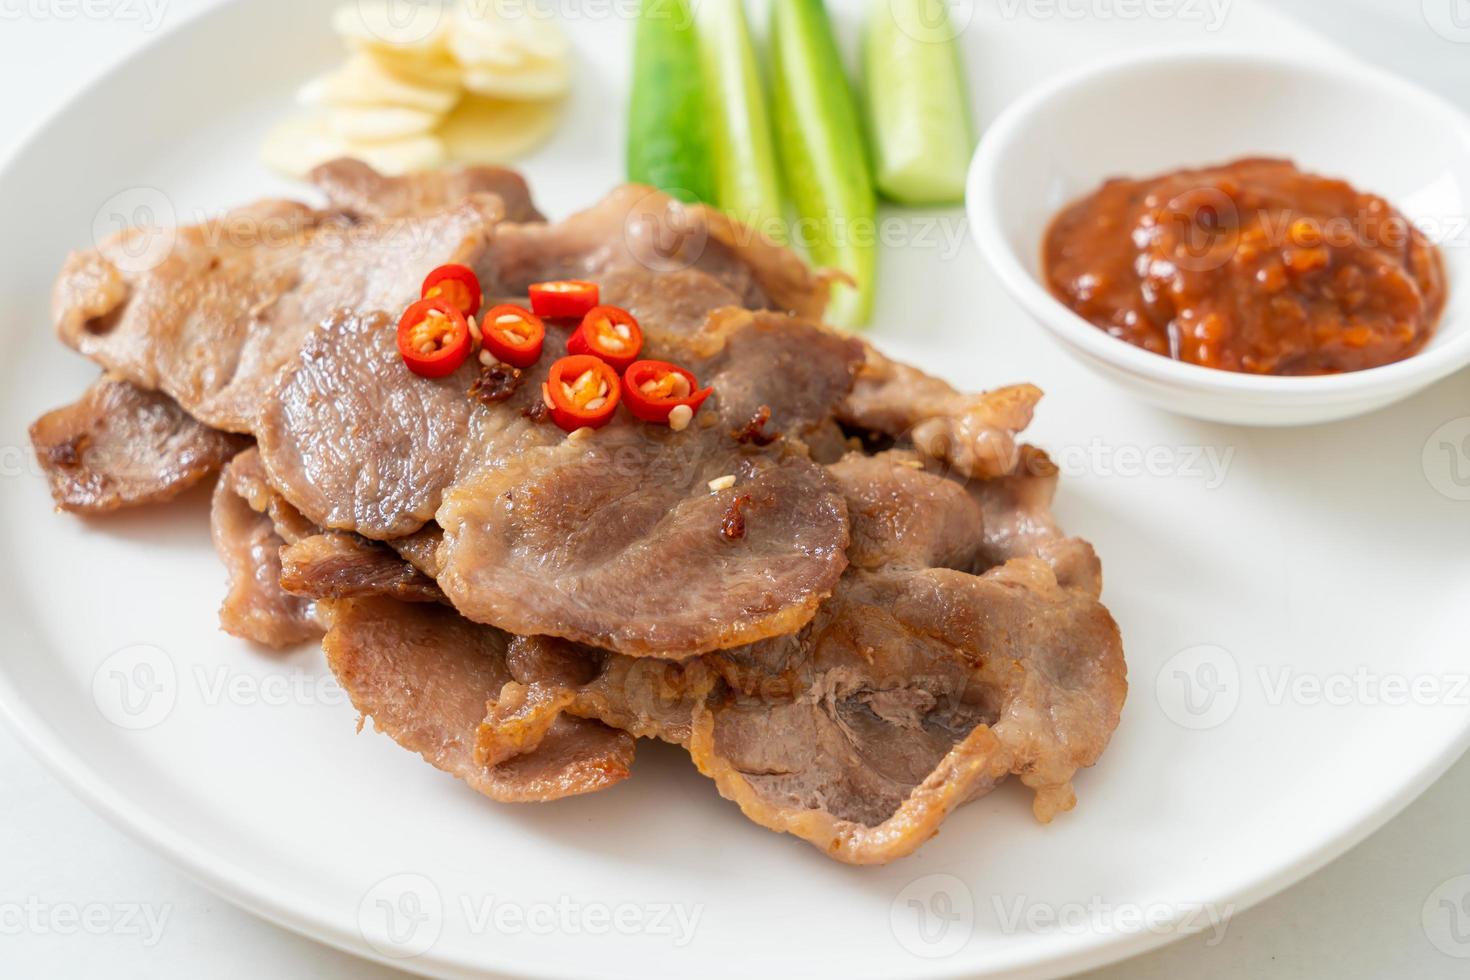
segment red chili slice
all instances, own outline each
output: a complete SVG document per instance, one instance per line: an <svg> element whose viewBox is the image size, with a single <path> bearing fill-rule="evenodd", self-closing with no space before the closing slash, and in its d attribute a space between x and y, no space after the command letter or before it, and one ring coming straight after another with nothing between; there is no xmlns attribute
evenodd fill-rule
<svg viewBox="0 0 1470 980"><path fill-rule="evenodd" d="M499 361L521 369L529 368L540 359L544 347L545 328L541 318L519 306L506 304L497 306L487 311L480 325L484 347Z"/></svg>
<svg viewBox="0 0 1470 980"><path fill-rule="evenodd" d="M459 309L445 300L439 298L422 300L411 305L400 319L397 331L398 350L411 371L426 378L439 378L453 373L468 359L472 343L467 321Z"/></svg>
<svg viewBox="0 0 1470 980"><path fill-rule="evenodd" d="M677 406L686 406L691 414L677 428L682 429L699 409L712 392L712 388L699 389L695 375L683 368L664 361L644 360L631 364L624 374L625 401L631 413L642 421L659 424L671 424L671 416Z"/></svg>
<svg viewBox="0 0 1470 980"><path fill-rule="evenodd" d="M425 278L421 293L422 299L442 299L454 306L466 317L476 316L483 302L482 289L475 273L467 267L459 264L446 264L435 269Z"/></svg>
<svg viewBox="0 0 1470 980"><path fill-rule="evenodd" d="M532 311L544 318L581 318L599 304L599 289L597 284L585 281L567 280L538 283L530 286L529 293Z"/></svg>
<svg viewBox="0 0 1470 980"><path fill-rule="evenodd" d="M577 330L567 340L567 351L573 354L589 354L599 357L621 372L636 360L643 347L643 335L637 321L628 311L612 306L596 306L586 314Z"/></svg>
<svg viewBox="0 0 1470 980"><path fill-rule="evenodd" d="M622 385L615 371L601 359L588 355L577 355L558 359L551 367L547 381L543 384L542 395L554 422L565 431L570 432L583 427L600 428L610 421L620 401Z"/></svg>

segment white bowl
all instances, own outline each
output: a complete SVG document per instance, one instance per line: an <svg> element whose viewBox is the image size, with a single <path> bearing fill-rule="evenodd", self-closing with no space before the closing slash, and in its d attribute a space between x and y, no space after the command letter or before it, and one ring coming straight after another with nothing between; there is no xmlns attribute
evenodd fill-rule
<svg viewBox="0 0 1470 980"><path fill-rule="evenodd" d="M1169 410L1208 420L1257 425L1307 424L1349 417L1389 405L1470 363L1470 118L1435 95L1347 57L1330 63L1192 48L1159 55L1110 60L1067 74L1009 105L984 136L970 170L966 197L970 222L979 245L1012 296L1067 349L1132 392ZM1254 376L1176 362L1110 336L1074 313L1049 293L1041 273L1042 236L1058 210L1116 176L1143 176L1253 155L1287 157L1309 171L1344 178L1360 188L1383 196L1442 245L1449 285L1449 301L1434 337L1420 353L1397 363L1358 372L1322 377Z"/></svg>

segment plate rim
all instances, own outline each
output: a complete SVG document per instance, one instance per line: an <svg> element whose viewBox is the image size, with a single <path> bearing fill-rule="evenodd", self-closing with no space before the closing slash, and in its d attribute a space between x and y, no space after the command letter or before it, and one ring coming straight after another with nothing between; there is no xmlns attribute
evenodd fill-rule
<svg viewBox="0 0 1470 980"><path fill-rule="evenodd" d="M0 719L26 750L95 813L196 882L236 906L283 929L367 961L422 976L558 979L562 976L531 961L512 961L496 955L494 946L482 947L472 963L446 949L434 949L413 958L397 958L376 952L353 924L352 912L320 906L198 842L186 829L171 826L138 802L100 768L92 765L30 704L22 688L0 658ZM1230 908L1234 917L1320 870L1383 827L1444 775L1470 748L1470 721L1467 717L1456 736L1399 783L1377 806L1322 838L1318 845L1240 883L1233 892L1202 899ZM965 966L959 956L916 964L911 976L947 980L969 977L1054 977L1122 962L1182 940L1202 930L1179 928L1187 913L1176 909L1164 929L1129 932L1097 932L1082 936L1061 935L1034 954L990 967ZM182 43L184 36L245 7L244 0L222 0L213 6L190 13L157 33L90 79L20 134L0 162L0 189L9 186L20 163L68 115L163 43ZM20 642L34 649L45 646L33 626ZM1239 0L1252 8L1262 8L1258 0ZM1294 23L1296 29L1315 34L1310 28ZM24 610L33 625L34 613Z"/></svg>

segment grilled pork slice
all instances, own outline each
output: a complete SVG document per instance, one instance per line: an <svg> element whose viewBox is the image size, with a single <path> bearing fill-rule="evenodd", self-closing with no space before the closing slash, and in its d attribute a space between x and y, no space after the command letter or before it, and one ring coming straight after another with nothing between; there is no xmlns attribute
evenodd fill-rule
<svg viewBox="0 0 1470 980"><path fill-rule="evenodd" d="M545 220L533 203L530 190L524 178L516 171L491 166L470 166L392 176L380 174L367 164L355 159L343 158L320 165L311 172L309 179L327 195L329 207L357 219L379 220L432 214L454 206L476 195L489 194L500 199L506 220L521 223L540 222Z"/></svg>
<svg viewBox="0 0 1470 980"><path fill-rule="evenodd" d="M58 508L72 512L94 514L147 503L168 501L217 472L224 463L250 444L247 438L210 429L194 420L166 395L142 389L119 377L104 374L77 402L44 415L29 427L31 441Z"/></svg>
<svg viewBox="0 0 1470 980"><path fill-rule="evenodd" d="M935 833L954 807L989 791L1009 773L1035 791L1034 813L1043 822L1076 804L1071 781L1077 771L1096 762L1117 724L1127 685L1117 627L1102 605L1079 591L1060 588L1049 566L1037 559L1016 559L979 577L937 568L853 573L802 634L704 659L719 681L692 708L686 745L700 770L751 819L773 830L794 833L844 862L881 863L910 853ZM632 703L664 695L634 688L622 696Z"/></svg>
<svg viewBox="0 0 1470 980"><path fill-rule="evenodd" d="M444 493L478 452L478 442L471 439L472 422L507 427L502 445L510 453L521 440L553 440L561 433L550 426L536 426L506 405L480 407L466 394L480 366L472 361L447 378L427 379L409 372L397 350L395 319L381 312L359 313L342 310L304 338L299 358L286 365L277 383L260 404L254 430L273 485L314 522L328 529L352 531L380 540L414 534L436 515Z"/></svg>
<svg viewBox="0 0 1470 980"><path fill-rule="evenodd" d="M563 752L567 718L594 718L631 735L662 738L687 747L699 769L752 820L771 829L798 835L840 861L879 864L907 855L935 834L949 812L1015 774L1035 792L1034 812L1044 822L1075 805L1072 776L1098 759L1117 723L1127 686L1117 628L1102 606L1079 590L1061 589L1049 567L1038 559L1016 559L979 577L945 569L850 573L810 626L796 635L678 663L609 655L544 638L512 638L445 610L375 599L331 604L335 616L325 644L334 670L357 706L399 742L494 797L490 774ZM485 676L461 690L454 665L467 649L491 650ZM368 681L338 653L346 647L382 672Z"/></svg>
<svg viewBox="0 0 1470 980"><path fill-rule="evenodd" d="M736 299L736 305L753 310L767 309L819 320L825 309L832 281L825 273L815 272L796 254L708 207L687 204L643 185L623 185L592 207L553 224L505 224L476 271L495 295L523 296L531 283L555 279L584 279L604 284L603 301L628 308L658 331L697 327L705 314ZM659 284L666 282L672 287L668 297L661 296Z"/></svg>
<svg viewBox="0 0 1470 980"><path fill-rule="evenodd" d="M229 212L211 223L176 230L130 229L94 250L70 255L53 293L54 316L62 341L143 388L160 390L173 397L186 412L206 425L232 432L251 432L255 414L282 366L296 358L304 335L339 308L398 311L418 298L424 275L442 263L475 261L484 250L501 207L495 197L473 198L445 210L420 216L356 222L336 212L320 212L292 202L268 201Z"/></svg>
<svg viewBox="0 0 1470 980"><path fill-rule="evenodd" d="M441 770L459 778L484 795L502 802L544 801L604 789L628 777L634 754L634 738L599 722L555 713L540 725L534 745L506 760L478 761L475 756L476 730L506 697L514 700L522 693L506 667L507 634L472 623L440 605L409 605L382 598L323 602L330 628L324 646L330 667L360 713L373 718L375 727Z"/></svg>
<svg viewBox="0 0 1470 980"><path fill-rule="evenodd" d="M280 586L288 593L323 599L337 599L370 596L386 596L406 602L444 602L444 596L433 580L387 546L350 533L327 532L302 539L280 549Z"/></svg>
<svg viewBox="0 0 1470 980"><path fill-rule="evenodd" d="M257 451L252 448L240 454L225 468L216 487L211 514L213 538L231 582L219 615L222 629L235 636L271 647L285 647L321 636L322 631L312 600L384 595L405 602L443 602L445 598L433 580L388 546L347 532L324 531L304 517L271 486Z"/></svg>
<svg viewBox="0 0 1470 980"><path fill-rule="evenodd" d="M533 282L572 278L598 281L604 302L628 309L659 332L694 332L712 311L727 306L783 311L820 319L830 287L829 276L811 271L797 255L710 208L687 205L647 186L629 185L616 189L597 205L548 226L533 205L525 182L516 172L492 167L474 167L387 177L358 160L345 159L323 164L310 177L327 195L330 206L356 218L380 220L422 215L452 206L477 194L493 194L502 200L507 223L475 268L491 297L520 297Z"/></svg>
<svg viewBox="0 0 1470 980"><path fill-rule="evenodd" d="M492 265L507 283L604 271L639 285L651 305L661 278L679 277L681 317L690 318L701 282L716 283L711 299L818 309L826 288L793 254L643 188L621 188L595 208L554 225L504 224L491 237L499 206L480 196L433 213L362 220L273 201L232 213L220 227L184 228L160 265L137 272L119 266L131 239L71 259L56 292L61 335L138 384L161 388L203 423L256 434L269 483L312 525L390 542L442 527L443 542L417 559L467 617L525 635L553 635L631 655L680 658L793 632L811 619L846 567L849 531L844 498L809 449L824 444L822 461L838 456L844 439L833 419L854 403L853 378L862 362L868 383L885 372L890 379L848 421L943 460L1007 441L1028 418L1035 391L1022 388L970 399L912 370L887 365L860 344L803 319L728 309L709 314L693 334L653 316L645 355L686 364L717 391L693 428L677 434L621 418L589 438L568 439L540 418L541 386L552 358L526 372L519 390L496 402L470 396L477 364L436 382L409 373L395 350L392 312L414 297L425 269L448 259ZM928 425L973 437L965 448L922 436ZM905 392L923 392L922 419L895 411ZM1001 452L966 472L989 473L1010 456ZM566 330L552 326L547 349L564 345Z"/></svg>
<svg viewBox="0 0 1470 980"><path fill-rule="evenodd" d="M847 389L861 350L857 343L805 322L768 314L741 314L719 319L670 359L687 365L716 392L694 426L680 433L621 419L587 439L561 440L481 469L446 495L437 519L445 534L438 583L467 617L523 635L554 635L633 655L678 658L793 631L809 619L847 565L848 520L839 489L799 442L803 434L826 418ZM741 443L734 435L762 408L769 417L768 431L789 436L762 446Z"/></svg>
<svg viewBox="0 0 1470 980"><path fill-rule="evenodd" d="M1091 545L1082 539L1065 536L1051 512L1060 472L1046 454L1035 446L1021 445L1017 454L1017 467L1012 473L992 479L966 482L967 491L982 509L984 534L977 567L982 569L996 566L1012 558L1037 557L1048 563L1062 587L1081 590L1097 599L1102 591L1102 565Z"/></svg>
<svg viewBox="0 0 1470 980"><path fill-rule="evenodd" d="M476 366L436 382L415 377L398 362L391 323L380 316L339 315L311 335L262 407L257 426L261 454L274 485L317 525L392 541L436 521L445 534L433 557L438 585L465 616L518 633L557 635L635 655L687 656L800 628L841 575L848 532L843 502L824 470L805 455L799 437L827 418L849 388L862 346L816 325L782 316L731 311L693 337L651 347L649 355L688 364L716 393L696 425L680 434L622 417L590 437L573 439L538 418L550 357L528 371L512 397L486 405L467 396ZM731 435L764 408L773 442L744 444ZM724 529L733 507L744 527L736 539ZM566 329L552 325L546 346L565 344ZM735 486L712 495L708 483L733 476Z"/></svg>
<svg viewBox="0 0 1470 980"><path fill-rule="evenodd" d="M1063 537L1048 513L1055 474L1038 451L1025 448L1030 468L993 481L965 481L923 468L923 458L909 450L849 456L828 469L843 492L853 521L850 568L810 624L793 634L677 662L617 655L550 637L505 636L501 631L397 603L333 604L354 618L336 619L326 645L349 641L360 657L393 661L406 683L369 685L332 664L362 712L394 712L385 730L408 747L423 751L423 731L440 731L433 699L406 705L393 697L454 652L478 644L494 650L498 688L488 699L471 746L458 723L452 727L455 763L439 766L475 782L485 772L539 757L567 717L591 718L634 736L660 738L686 747L699 768L756 823L804 838L838 860L879 864L910 853L934 834L950 811L1014 774L1035 792L1034 812L1043 822L1074 805L1073 775L1097 760L1117 724L1127 686L1117 626L1096 599L1096 561L1085 542ZM397 633L414 636L413 663L399 661ZM468 718L481 707L478 700L455 717Z"/></svg>
<svg viewBox="0 0 1470 980"><path fill-rule="evenodd" d="M848 506L829 474L807 456L804 444L848 399L854 371L865 356L861 344L807 323L776 315L729 312L712 317L700 334L651 345L657 355L688 364L717 391L697 427L678 434L621 419L587 439L571 439L535 418L547 365L532 368L509 400L484 406L465 397L476 367L437 382L404 371L394 358L391 323L382 317L340 315L307 338L300 361L287 367L259 418L261 452L274 484L318 525L391 541L437 522L443 541L419 555L449 599L465 616L518 634L557 636L627 654L680 658L793 632L810 619L848 562ZM1038 549L1032 538L1051 531L1036 515L1005 506L1012 482L977 480L953 526L987 527L986 501L999 496L990 564ZM1017 390L963 397L935 379L925 381L964 417L1007 418ZM994 443L1012 441L1014 431L995 427ZM957 529L942 536L953 545L966 539ZM1018 465L1021 451L1008 448L1002 456ZM563 333L554 326L548 345L562 343ZM711 493L727 476L735 485Z"/></svg>
<svg viewBox="0 0 1470 980"><path fill-rule="evenodd" d="M316 529L267 486L257 453L252 449L240 454L222 471L212 499L211 526L213 542L229 574L229 588L219 613L221 628L232 635L274 648L284 648L322 636L322 628L313 613L311 600L289 594L282 588L280 551L286 544L314 533Z"/></svg>
<svg viewBox="0 0 1470 980"><path fill-rule="evenodd" d="M96 251L72 256L56 290L57 322L62 338L137 384L166 392L203 424L256 435L272 482L293 505L319 526L388 541L415 534L448 507L443 577L455 602L471 615L527 632L554 632L632 653L683 656L800 627L841 574L847 529L839 500L795 440L801 430L827 418L848 387L861 347L812 324L741 323L741 327L688 333L700 291L711 301L819 311L827 289L794 254L746 234L715 213L684 207L649 189L629 186L591 210L554 225L505 224L506 248L488 248L500 207L479 196L436 212L363 219L271 201L231 213L213 225L181 229L159 263L143 269L126 260L158 230L130 232ZM510 400L485 405L466 397L477 365L436 383L407 372L395 350L391 317L414 296L427 268L450 260L513 269L516 290L532 280L605 271L654 310L655 282L666 275L682 282L678 330L653 313L646 355L685 362L728 392L718 403L741 409L705 417L723 430L743 426L766 401L794 439L780 446L741 445L719 431L690 432L677 450L626 419L599 441L634 453L601 479L602 488L637 485L624 503L624 525L595 520L587 528L617 531L605 541L584 532L579 549L562 549L561 576L524 606L513 577L489 575L459 544L467 536L492 545L518 568L540 565L532 551L551 529L586 519L590 500L556 490L598 458L562 448L563 435L539 419L540 388L549 356ZM445 497L495 488L494 470L513 464L527 479L529 509L500 515L509 522L488 529L471 527ZM696 484L726 477L751 480L746 549L713 548L735 503L723 498L716 513ZM649 621L669 604L667 583L675 578L700 582L705 602L681 606L667 629ZM686 554L641 550L698 536L702 547ZM794 392L804 402L799 413L782 412ZM548 340L551 351L566 340L559 327ZM544 464L532 473L519 467L523 457ZM721 559L714 568L699 562L713 552ZM743 344L752 356L726 355Z"/></svg>
<svg viewBox="0 0 1470 980"><path fill-rule="evenodd" d="M120 373L106 376L75 404L49 414L32 425L33 442L58 504L64 509L93 513L169 498L214 472L248 441L210 428L193 415L234 431L249 431L254 401L311 327L338 307L381 306L392 309L415 298L423 273L440 261L473 259L483 248L488 222L501 208L479 194L493 193L523 221L539 220L523 179L513 172L486 168L394 178L381 177L357 161L337 161L319 173L334 208L320 213L289 202L270 201L240 209L202 226L172 231L147 227L123 234L95 251L72 255L55 289L56 317L63 340ZM156 255L151 249L175 235L171 247ZM179 393L189 405L187 411L163 391Z"/></svg>
<svg viewBox="0 0 1470 980"><path fill-rule="evenodd" d="M1020 461L1017 434L1028 426L1042 391L1031 385L1017 385L977 395L962 394L941 379L888 359L871 347L850 394L837 413L839 421L852 428L896 439L967 477L989 478L1014 472Z"/></svg>
<svg viewBox="0 0 1470 980"><path fill-rule="evenodd" d="M628 310L637 318L647 337L656 343L690 335L700 330L711 314L718 310L743 307L745 300L722 281L707 273L694 268L676 269L659 272L637 265L624 265L588 274L596 276L602 302Z"/></svg>
<svg viewBox="0 0 1470 980"><path fill-rule="evenodd" d="M872 457L852 456L830 469L845 491L853 524L852 564L834 593L802 631L678 664L613 656L540 637L518 640L509 663L527 702L597 719L642 737L657 737L686 746L700 769L757 824L802 837L842 861L878 864L909 853L934 834L950 811L1014 773L1035 792L1034 812L1043 822L1074 805L1072 776L1097 760L1115 729L1126 692L1126 674L1117 627L1094 593L1095 580L1078 571L1096 563L1085 543L1060 537L1046 511L1051 475L1015 474L1009 488L964 488L956 480L917 468L914 453L887 453ZM503 732L491 716L479 733L479 753L493 759L528 745L520 726ZM1031 556L1014 528L1034 517L1052 529L1030 536ZM597 674L591 681L571 682L568 661L589 665ZM996 517L995 532L983 532L977 509ZM1009 549L1018 554L998 566L988 563Z"/></svg>
<svg viewBox="0 0 1470 980"><path fill-rule="evenodd" d="M438 549L443 539L442 529L436 524L428 524L413 534L386 542L394 551L429 578L437 578L441 567L438 558Z"/></svg>

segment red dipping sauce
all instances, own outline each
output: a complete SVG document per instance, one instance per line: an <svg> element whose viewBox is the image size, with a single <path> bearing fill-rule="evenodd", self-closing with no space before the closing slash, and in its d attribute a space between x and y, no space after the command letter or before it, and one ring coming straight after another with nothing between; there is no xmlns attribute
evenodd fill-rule
<svg viewBox="0 0 1470 980"><path fill-rule="evenodd" d="M1141 180L1116 179L1059 213L1044 242L1044 270L1050 290L1075 312L1115 337L1172 359L1230 371L1277 375L1321 375L1362 370L1401 360L1418 352L1431 336L1446 302L1445 274L1438 248L1386 201L1340 181L1304 173L1288 160L1250 158L1215 167L1181 171Z"/></svg>

